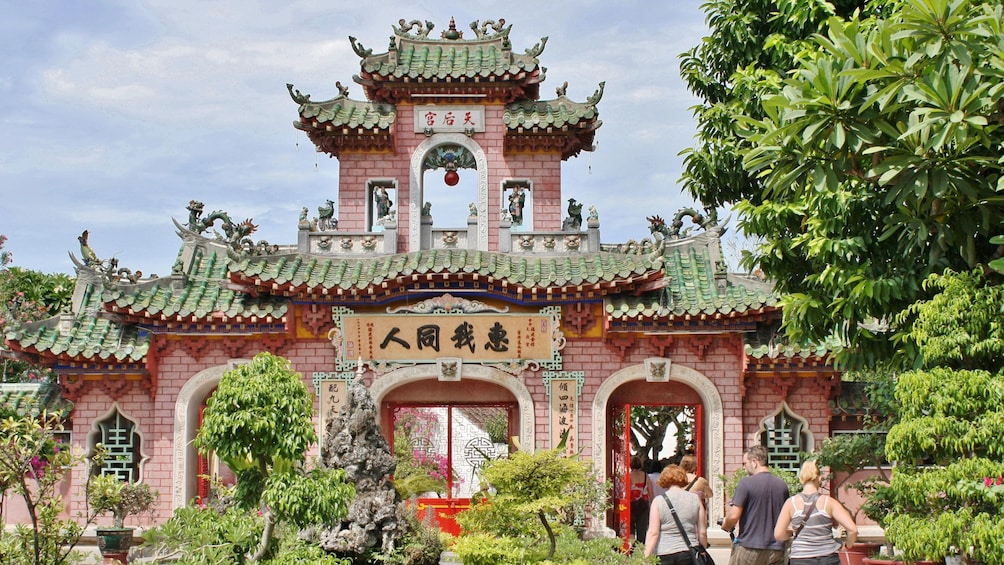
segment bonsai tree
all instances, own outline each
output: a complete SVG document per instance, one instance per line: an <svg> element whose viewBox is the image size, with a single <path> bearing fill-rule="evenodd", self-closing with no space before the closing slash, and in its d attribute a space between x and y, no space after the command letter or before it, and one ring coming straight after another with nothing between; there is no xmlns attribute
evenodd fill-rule
<svg viewBox="0 0 1004 565"><path fill-rule="evenodd" d="M144 483L122 481L113 474L100 474L90 478L87 489L87 503L94 514L110 513L113 517L113 527L120 529L124 529L124 522L127 517L149 511L152 507L160 494Z"/></svg>
<svg viewBox="0 0 1004 565"><path fill-rule="evenodd" d="M355 491L352 485L345 483L345 470L316 468L308 470L305 464L306 450L317 440L312 421L313 401L300 374L292 370L287 359L264 352L255 356L250 363L239 366L224 374L215 393L209 399L203 414L203 423L195 442L202 452L214 452L235 473L237 480L234 490L234 501L238 508L250 512L260 512L265 522L258 548L247 560L255 563L264 559L272 544L277 523L285 520L298 527L332 523L344 517Z"/></svg>
<svg viewBox="0 0 1004 565"><path fill-rule="evenodd" d="M556 546L555 527L563 517L573 517L576 509L601 499L596 493L606 493L605 486L592 475L589 463L567 455L563 447L530 453L520 451L512 454L507 458L488 461L482 471L483 480L495 492L487 491L479 502L457 516L457 520L467 534L483 535L486 541L499 536L509 539L515 547L523 536L542 539L541 528L546 536L548 545L547 559L553 558Z"/></svg>
<svg viewBox="0 0 1004 565"><path fill-rule="evenodd" d="M878 488L875 494L889 510L881 520L888 540L908 559L941 559L953 547L987 563L1004 563L1004 546L999 535L1004 529L1004 500L994 490L996 478L1004 475L1004 328L999 322L1004 306L1004 286L988 278L981 269L965 273L948 272L928 278L927 289L938 292L929 300L917 303L906 312L915 319L908 337L920 353L920 367L898 376L895 391L900 420L890 429L886 445L887 459L896 462L889 486Z"/></svg>

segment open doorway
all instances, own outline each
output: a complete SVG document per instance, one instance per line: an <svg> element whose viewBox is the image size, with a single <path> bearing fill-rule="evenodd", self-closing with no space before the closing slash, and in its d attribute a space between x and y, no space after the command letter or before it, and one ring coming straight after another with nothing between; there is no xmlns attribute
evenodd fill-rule
<svg viewBox="0 0 1004 565"><path fill-rule="evenodd" d="M516 430L517 406L513 403L498 404L494 403L470 404L452 403L430 404L409 403L390 405L393 434L392 448L398 463L394 478L395 484L404 497L416 500L420 513L426 508L432 508L441 529L454 535L459 535L459 529L453 519L454 514L469 507L471 498L482 489L479 472L487 461L508 456L511 437Z"/></svg>
<svg viewBox="0 0 1004 565"><path fill-rule="evenodd" d="M643 404L618 403L609 405L608 422L608 464L607 475L613 483L612 507L607 516L607 523L628 546L635 537L632 531L630 463L633 456L640 458L643 471L648 474L654 485L660 471L668 464L678 464L683 455L694 454L698 461L697 475L704 473L703 406L698 402L682 400L678 402Z"/></svg>

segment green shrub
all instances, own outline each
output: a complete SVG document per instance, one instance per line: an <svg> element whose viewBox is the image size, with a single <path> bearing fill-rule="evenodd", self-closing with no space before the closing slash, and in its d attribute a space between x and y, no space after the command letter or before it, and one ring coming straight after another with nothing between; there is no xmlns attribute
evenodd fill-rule
<svg viewBox="0 0 1004 565"><path fill-rule="evenodd" d="M457 554L465 565L519 565L525 562L526 547L518 538L499 537L486 533L471 533L464 535L457 539L452 550Z"/></svg>

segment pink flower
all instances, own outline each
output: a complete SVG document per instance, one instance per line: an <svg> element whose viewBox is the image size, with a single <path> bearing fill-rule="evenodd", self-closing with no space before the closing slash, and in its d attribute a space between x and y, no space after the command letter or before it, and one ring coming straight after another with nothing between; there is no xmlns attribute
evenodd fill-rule
<svg viewBox="0 0 1004 565"><path fill-rule="evenodd" d="M996 485L1000 485L1004 484L1004 477L999 476L999 477L996 478Z"/></svg>
<svg viewBox="0 0 1004 565"><path fill-rule="evenodd" d="M984 487L988 487L992 486L994 482L993 478L989 477L985 477L984 480Z"/></svg>

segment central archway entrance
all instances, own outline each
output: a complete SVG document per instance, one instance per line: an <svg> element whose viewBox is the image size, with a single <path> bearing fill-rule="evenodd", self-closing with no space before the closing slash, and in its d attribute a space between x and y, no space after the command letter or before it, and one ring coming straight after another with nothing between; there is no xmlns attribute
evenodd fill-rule
<svg viewBox="0 0 1004 565"><path fill-rule="evenodd" d="M400 472L394 479L406 478L413 485L420 513L431 509L442 530L459 535L459 530L453 518L456 513L469 507L471 499L481 488L476 472L488 459L504 455L515 446L512 438L517 438L520 445L534 445L532 400L528 390L513 376L496 369L479 365L464 365L462 381L439 381L435 365L420 365L394 370L376 378L370 388L373 398L381 406L381 427L399 460L407 461L400 470L417 478L402 477Z"/></svg>

